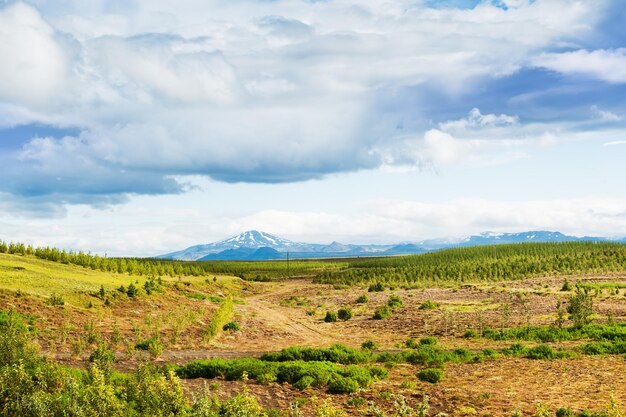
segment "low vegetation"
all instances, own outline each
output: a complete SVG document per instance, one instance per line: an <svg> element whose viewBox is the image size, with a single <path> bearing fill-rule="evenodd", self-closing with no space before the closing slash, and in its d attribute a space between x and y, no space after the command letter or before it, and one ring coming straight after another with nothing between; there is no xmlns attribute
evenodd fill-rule
<svg viewBox="0 0 626 417"><path fill-rule="evenodd" d="M256 380L260 378L266 380L270 379L280 383L288 383L299 389L304 389L310 386L318 388L327 388L330 393L351 393L368 386L376 380L386 378L388 373L385 369L373 366L361 366L353 365L345 366L326 361L305 361L301 360L287 361L272 361L250 358L242 358L238 359L215 359L195 361L177 369L176 374L182 378L204 378L211 379L221 377L227 380L241 380L245 378Z"/></svg>
<svg viewBox="0 0 626 417"><path fill-rule="evenodd" d="M234 312L234 305L233 301L232 296L228 295L223 301L215 312L206 328L205 335L206 339L212 339L223 329L226 324L230 322Z"/></svg>

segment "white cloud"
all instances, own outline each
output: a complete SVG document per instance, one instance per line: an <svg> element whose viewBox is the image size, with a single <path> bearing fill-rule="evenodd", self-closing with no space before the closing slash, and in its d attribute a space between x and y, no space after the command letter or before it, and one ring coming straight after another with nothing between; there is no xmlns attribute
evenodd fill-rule
<svg viewBox="0 0 626 417"><path fill-rule="evenodd" d="M542 54L531 60L532 64L537 67L544 68L568 75L579 75L589 77L611 83L626 83L626 48L619 48L617 49L581 50L559 53L548 53Z"/></svg>
<svg viewBox="0 0 626 417"><path fill-rule="evenodd" d="M0 101L6 101L24 105L31 105L35 107L48 104L62 91L71 70L70 65L71 46L67 44L63 45L62 39L57 36L53 27L48 24L34 8L19 2L0 10L0 55L1 59L0 70Z"/></svg>
<svg viewBox="0 0 626 417"><path fill-rule="evenodd" d="M612 112L605 110L600 109L597 105L593 105L591 108L592 115L597 119L607 122L614 122L622 120L622 117Z"/></svg>
<svg viewBox="0 0 626 417"><path fill-rule="evenodd" d="M615 141L607 142L602 145L605 147L610 147L615 146L626 145L626 140L621 140L619 141Z"/></svg>
<svg viewBox="0 0 626 417"><path fill-rule="evenodd" d="M469 113L468 117L457 120L444 122L439 124L440 129L444 131L455 131L467 129L471 129L491 127L501 127L517 125L520 119L516 116L512 116L504 114L497 115L495 114L482 114L479 108L473 108Z"/></svg>

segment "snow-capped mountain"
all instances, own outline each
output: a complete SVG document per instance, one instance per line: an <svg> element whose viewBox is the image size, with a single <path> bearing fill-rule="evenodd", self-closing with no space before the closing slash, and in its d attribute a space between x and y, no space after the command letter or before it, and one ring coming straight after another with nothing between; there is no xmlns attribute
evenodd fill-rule
<svg viewBox="0 0 626 417"><path fill-rule="evenodd" d="M394 245L366 245L344 244L335 241L327 245L295 242L260 231L252 230L215 243L193 246L183 250L159 256L159 258L183 260L256 260L296 258L326 258L415 254L455 247L532 242L558 242L587 240L588 241L606 241L610 239L598 237L578 237L565 235L559 232L541 231L534 231L519 233L503 233L485 232L480 234L457 239L437 239L421 241L416 243L406 242ZM625 243L625 240L618 241Z"/></svg>
<svg viewBox="0 0 626 417"><path fill-rule="evenodd" d="M257 249L267 247L275 249L282 249L287 250L290 248L300 246L296 243L264 232L254 230L244 232L240 234L221 241L212 243L192 246L181 251L174 252L159 256L161 258L183 260L198 260L206 256L227 251L237 251L243 249ZM244 251L252 253L253 251Z"/></svg>

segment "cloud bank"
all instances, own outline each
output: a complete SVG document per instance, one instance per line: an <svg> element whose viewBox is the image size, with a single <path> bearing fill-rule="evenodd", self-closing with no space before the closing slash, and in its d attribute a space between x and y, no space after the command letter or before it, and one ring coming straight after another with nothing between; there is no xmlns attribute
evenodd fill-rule
<svg viewBox="0 0 626 417"><path fill-rule="evenodd" d="M339 173L388 167L435 168L467 162L482 164L498 163L523 156L528 130L517 115L473 109L466 118L430 120L424 110L431 90L453 99L472 93L490 81L510 77L528 65L567 74L582 73L610 83L622 83L623 49L550 53L555 46L579 42L600 18L608 2L538 1L475 2L474 7L429 7L429 3L372 1L367 3L347 1L304 2L293 0L269 2L190 1L175 5L166 1L100 2L52 2L40 0L31 3L11 2L0 9L0 127L7 129L34 123L79 130L79 135L36 137L0 155L3 179L0 192L18 206L29 203L106 205L126 201L129 195L183 193L187 186L180 178L197 174L223 182L274 183L305 181ZM475 105L465 104L456 114L464 114ZM535 143L546 133L533 130ZM10 129L0 140L11 141Z"/></svg>

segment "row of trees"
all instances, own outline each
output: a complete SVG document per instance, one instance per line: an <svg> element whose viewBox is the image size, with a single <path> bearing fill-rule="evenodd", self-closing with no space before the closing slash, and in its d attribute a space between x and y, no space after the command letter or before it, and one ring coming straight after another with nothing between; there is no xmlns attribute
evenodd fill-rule
<svg viewBox="0 0 626 417"><path fill-rule="evenodd" d="M564 243L536 243L458 248L418 255L359 261L352 262L346 270L322 272L316 280L323 283L360 284L376 282L399 286L430 282L457 283L475 281L495 281L526 278L550 275L568 275L586 273L626 272L626 245L614 243L574 242Z"/></svg>
<svg viewBox="0 0 626 417"><path fill-rule="evenodd" d="M158 276L204 276L211 272L201 264L179 261L174 261L145 258L110 258L83 252L67 251L49 247L35 247L21 243L7 243L0 241L0 253L23 255L32 255L45 260L66 264L76 265L105 272L126 273L133 275Z"/></svg>

